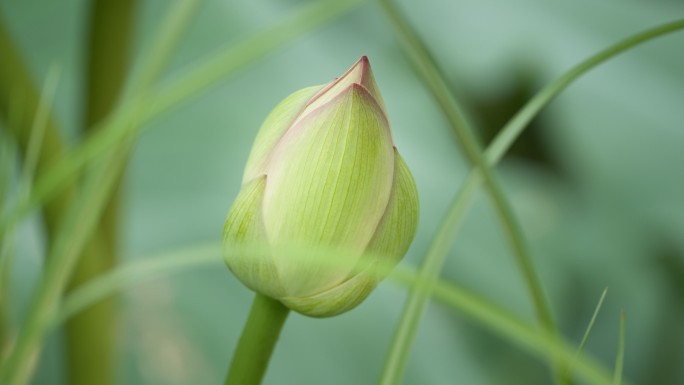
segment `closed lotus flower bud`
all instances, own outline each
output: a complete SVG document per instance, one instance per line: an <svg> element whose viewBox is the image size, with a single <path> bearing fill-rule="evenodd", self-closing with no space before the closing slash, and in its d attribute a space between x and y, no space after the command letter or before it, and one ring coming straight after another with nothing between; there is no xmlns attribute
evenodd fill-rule
<svg viewBox="0 0 684 385"><path fill-rule="evenodd" d="M231 271L249 288L278 300L295 311L314 317L332 316L352 309L365 299L381 279L377 266L394 266L405 254L415 234L418 216L417 192L412 175L394 146L383 102L370 69L368 59L364 56L339 78L326 85L306 88L294 93L278 104L264 122L257 136L247 163L240 191L228 215L223 234L225 260ZM295 258L287 249L293 245L310 252L305 258ZM346 263L336 265L329 260L334 255L341 255ZM259 248L240 248L239 245L261 245ZM320 250L337 250L338 254L329 254Z"/></svg>

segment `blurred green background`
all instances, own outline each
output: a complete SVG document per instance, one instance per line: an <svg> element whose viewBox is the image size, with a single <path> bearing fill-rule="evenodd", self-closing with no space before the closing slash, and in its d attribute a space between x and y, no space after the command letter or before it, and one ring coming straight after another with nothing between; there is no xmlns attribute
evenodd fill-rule
<svg viewBox="0 0 684 385"><path fill-rule="evenodd" d="M583 77L537 118L498 169L533 250L535 262L563 335L578 343L604 286L610 290L586 350L610 367L614 363L620 309L627 317L625 375L636 384L684 384L684 69L684 33L677 33L636 48ZM125 262L205 243L219 242L224 218L239 188L242 170L258 126L275 104L294 90L328 81L342 73L363 54L369 56L393 126L395 142L413 172L420 192L421 216L418 234L403 264L418 265L469 167L444 117L416 75L380 7L372 2L288 45L153 122L137 144L126 176L123 230ZM626 36L684 15L682 1L596 1L550 2L535 0L399 1L399 5L426 42L486 142L534 92L579 61ZM219 263L132 286L122 294L118 341L120 384L220 384L248 311L252 295ZM370 384L376 382L405 298L406 288L385 282L358 309L332 319L311 319L293 313L288 321L266 377L266 384ZM549 382L546 366L447 308L433 303L422 322L404 384L541 384ZM80 122L87 9L85 1L0 1L0 11L39 85L54 62L63 68L54 109L73 145ZM481 193L450 253L442 277L457 281L533 322L533 310L494 211L485 195ZM164 77L169 78L203 56L269 27L308 1L255 0L250 2L209 0L201 6ZM11 290L16 304L15 320L20 321L43 261L43 237L38 217L20 225ZM65 384L61 333L51 334L32 383ZM134 63L138 63L169 1L142 0L136 24Z"/></svg>

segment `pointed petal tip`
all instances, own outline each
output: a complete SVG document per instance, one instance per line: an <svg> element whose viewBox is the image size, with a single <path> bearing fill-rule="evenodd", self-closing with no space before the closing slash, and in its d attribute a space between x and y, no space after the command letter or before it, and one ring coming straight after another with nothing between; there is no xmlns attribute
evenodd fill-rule
<svg viewBox="0 0 684 385"><path fill-rule="evenodd" d="M365 54L359 58L359 60L351 67L354 68L358 66L360 70L359 73L358 82L363 84L366 80L370 71L370 63L368 58Z"/></svg>
<svg viewBox="0 0 684 385"><path fill-rule="evenodd" d="M353 64L345 73L341 75L337 82L356 83L363 83L367 76L369 69L369 62L367 56L363 56Z"/></svg>

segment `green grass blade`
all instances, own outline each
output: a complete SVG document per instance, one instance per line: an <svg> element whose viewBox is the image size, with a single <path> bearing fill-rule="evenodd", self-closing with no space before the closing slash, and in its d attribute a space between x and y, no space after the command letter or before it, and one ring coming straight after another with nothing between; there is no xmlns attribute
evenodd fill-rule
<svg viewBox="0 0 684 385"><path fill-rule="evenodd" d="M577 79L588 71L621 53L639 44L664 35L684 29L684 19L661 25L634 35L613 45L580 63L543 88L506 124L485 152L486 159L492 165L498 163L505 153L534 117L558 95ZM469 208L482 181L481 171L477 168L470 172L456 198L451 205L426 256L419 273L424 278L437 279L447 253L468 209ZM400 322L394 337L382 376L386 381L381 384L396 384L401 376L398 372L403 370L419 324L426 305L428 296L415 290L410 293L402 314Z"/></svg>
<svg viewBox="0 0 684 385"><path fill-rule="evenodd" d="M391 280L407 288L417 287L424 291L429 291L439 300L451 308L457 310L502 338L543 359L550 360L549 354L554 358L567 363L574 361L573 370L588 383L596 385L613 385L612 375L594 361L581 355L576 357L577 348L558 338L554 338L542 329L523 321L516 316L493 303L451 283L441 280L425 279L418 271L400 265L390 277ZM140 258L136 261L119 267L115 270L87 284L65 297L62 307L52 321L52 326L56 327L70 316L105 297L139 282L166 274L181 272L204 266L223 263L220 257L222 246L218 244L202 244L157 256ZM332 265L347 267L349 258L340 253L331 252L325 254L324 260ZM285 251L288 258L301 257L306 254L294 249ZM385 274L387 266L377 266L378 274Z"/></svg>
<svg viewBox="0 0 684 385"><path fill-rule="evenodd" d="M23 161L21 189L22 189L21 196L27 196L30 192L31 186L31 182L34 178L36 169L40 156L44 138L54 101L61 72L61 67L53 63L49 69L42 89L38 106L31 129L27 147Z"/></svg>
<svg viewBox="0 0 684 385"><path fill-rule="evenodd" d="M151 88L157 81L170 59L177 46L178 46L190 22L193 18L202 2L201 0L186 0L172 4L172 8L168 11L168 15L158 30L156 39L151 45L138 72L134 74L132 78L130 94L145 92Z"/></svg>
<svg viewBox="0 0 684 385"><path fill-rule="evenodd" d="M589 323L586 329L579 345L577 355L581 354L588 341L591 332L604 301L607 294L608 288L606 287L603 291L597 304L594 311Z"/></svg>
<svg viewBox="0 0 684 385"><path fill-rule="evenodd" d="M137 282L147 280L177 271L184 271L209 264L222 264L221 256L221 246L216 244L209 244L146 258L139 262L129 263L83 285L76 289L65 297L53 321L53 326L56 327L74 315L103 299L122 289L129 287Z"/></svg>
<svg viewBox="0 0 684 385"><path fill-rule="evenodd" d="M539 321L550 333L555 333L554 322L539 279L533 265L530 251L521 228L506 197L498 177L488 163L475 136L474 130L463 112L461 107L450 90L425 45L395 5L390 0L381 2L400 39L418 71L419 75L438 103L459 140L469 161L480 170L482 176L512 249L514 257L530 295ZM391 349L387 358L386 369L380 382L386 384L399 382L408 356L409 349L401 350ZM410 314L421 314L427 302L423 295L422 297L410 297L406 306L407 317L414 318ZM400 324L398 334L410 326ZM435 263L430 263L439 272L441 265L437 267ZM567 382L560 378L559 383ZM403 340L406 337L397 337Z"/></svg>
<svg viewBox="0 0 684 385"><path fill-rule="evenodd" d="M168 110L181 104L196 95L246 67L289 42L347 13L368 0L352 0L348 1L324 1L312 3L273 27L207 58L175 78L164 87L148 95L139 93L131 96L101 123L95 133L69 154L58 161L40 177L34 186L31 197L20 202L11 211L7 219L0 223L0 229L21 219L42 202L48 200L70 181L74 180L78 172L90 161L128 138L139 135L145 128L144 124Z"/></svg>
<svg viewBox="0 0 684 385"><path fill-rule="evenodd" d="M558 336L551 335L535 326L527 324L504 310L490 303L485 300L454 285L440 281L435 288L433 293L436 299L446 303L459 310L478 324L486 327L523 349L550 363L557 362L567 365L575 359L575 348L570 345ZM607 385L612 384L611 374L594 362L581 355L574 364L573 371L587 383Z"/></svg>
<svg viewBox="0 0 684 385"><path fill-rule="evenodd" d="M618 347L615 365L613 381L614 385L622 385L622 378L624 362L625 344L625 315L623 310L620 314L619 334Z"/></svg>
<svg viewBox="0 0 684 385"><path fill-rule="evenodd" d="M604 301L607 294L608 288L606 287L603 291L595 308L591 318L584 333L579 346L577 347L576 357L579 357L582 353L587 343L592 330L596 320ZM572 362L567 369L567 374L568 376L572 368Z"/></svg>
<svg viewBox="0 0 684 385"><path fill-rule="evenodd" d="M492 142L486 153L487 160L494 164L500 160L511 145L527 126L539 113L545 107L576 80L595 67L620 54L640 44L668 34L684 29L684 19L659 25L631 36L601 51L573 67L546 86L524 105L502 129Z"/></svg>
<svg viewBox="0 0 684 385"><path fill-rule="evenodd" d="M17 147L21 153L27 153L32 137L32 126L36 120L36 111L40 110L41 96L33 80L30 72L21 55L20 47L16 45L13 38L2 19L0 14L0 55L3 69L0 73L0 118L6 120L8 132L16 139ZM53 162L64 154L66 147L60 135L60 130L57 124L56 117L49 111L45 111L48 115L38 158L35 165L35 173L41 174L53 166ZM42 214L49 240L60 218L63 214L72 195L73 189L65 183L60 192L55 192L42 208ZM11 212L15 209L16 204L8 209L7 216L0 220L0 233L7 230L10 225ZM28 198L20 195L20 202Z"/></svg>
<svg viewBox="0 0 684 385"><path fill-rule="evenodd" d="M414 343L419 324L427 306L431 291L435 284L452 243L453 239L464 220L467 212L476 195L481 179L479 173L472 175L462 187L451 205L447 214L443 220L419 269L419 282L423 282L424 287L415 287L409 291L408 298L404 306L399 324L396 330L387 356L381 379L379 383L385 385L399 384L410 352Z"/></svg>
<svg viewBox="0 0 684 385"><path fill-rule="evenodd" d="M49 70L40 95L38 104L28 138L28 143L24 158L19 182L18 195L25 196L29 193L32 179L39 160L45 132L48 126L52 106L60 76L60 68L56 65L52 65ZM14 252L14 227L4 228L0 234L0 319L0 358L4 357L4 350L9 348L8 340L9 332L9 321L7 311L11 305L11 301L9 289L9 275L13 264ZM15 141L10 137L9 132L3 128L0 134L0 199L0 216L5 215L5 207L9 204L12 174L18 152Z"/></svg>

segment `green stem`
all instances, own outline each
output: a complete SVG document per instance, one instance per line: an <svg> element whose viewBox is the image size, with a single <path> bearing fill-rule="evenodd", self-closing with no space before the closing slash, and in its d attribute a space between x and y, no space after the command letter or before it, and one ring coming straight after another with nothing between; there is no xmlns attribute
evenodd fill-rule
<svg viewBox="0 0 684 385"><path fill-rule="evenodd" d="M420 75L438 103L454 131L469 161L480 170L489 193L512 249L517 264L522 274L533 302L537 317L544 328L551 333L555 333L555 326L539 280L531 260L531 255L521 227L515 218L512 208L506 198L500 181L487 162L480 146L475 136L473 128L466 118L459 104L447 86L439 69L422 41L394 4L389 1L382 1L381 3L394 26L405 49L416 66ZM559 379L559 383L567 383L566 379ZM439 271L442 266L435 266ZM406 306L411 307L411 302ZM416 308L411 311L420 310Z"/></svg>
<svg viewBox="0 0 684 385"><path fill-rule="evenodd" d="M135 19L136 0L94 0L90 6L86 84L84 119L84 131L91 131L99 121L108 115L116 104L122 92L129 66L130 46ZM115 370L114 347L116 328L116 298L109 298L74 316L66 325L66 358L70 385L86 385L96 383L107 385L113 383ZM121 183L124 165L121 173L115 177L113 192L103 211L98 228L99 232L89 239L84 247L83 254L79 258L67 287L67 292L111 269L116 263L119 240L119 209L121 198ZM128 158L126 150L122 158Z"/></svg>
<svg viewBox="0 0 684 385"><path fill-rule="evenodd" d="M257 385L261 383L280 333L289 313L289 309L278 301L260 294L255 295L247 322L244 328L236 349L224 385Z"/></svg>
<svg viewBox="0 0 684 385"><path fill-rule="evenodd" d="M120 96L128 72L130 48L135 22L136 0L93 0L90 9L87 55L86 91L85 100L87 105L84 114L84 128L88 130L110 113Z"/></svg>

